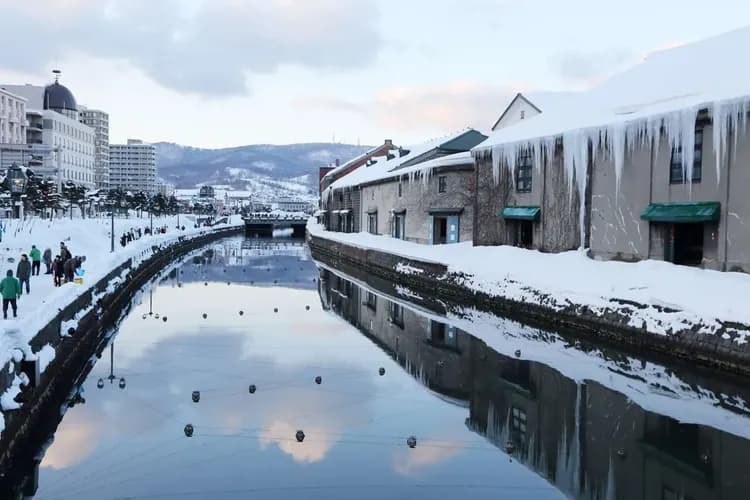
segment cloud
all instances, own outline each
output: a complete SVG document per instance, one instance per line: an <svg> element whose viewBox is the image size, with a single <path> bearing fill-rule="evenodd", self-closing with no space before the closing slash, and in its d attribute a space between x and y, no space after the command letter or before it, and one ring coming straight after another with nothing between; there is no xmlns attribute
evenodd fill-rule
<svg viewBox="0 0 750 500"><path fill-rule="evenodd" d="M445 441L428 441L420 442L418 446L414 449L402 449L397 452L394 457L394 471L400 475L405 476L413 476L423 469L449 460L460 453L463 447L463 443L447 440Z"/></svg>
<svg viewBox="0 0 750 500"><path fill-rule="evenodd" d="M321 109L329 111L353 113L359 115L364 119L373 120L381 127L396 131L410 131L427 129L441 131L451 131L471 126L480 129L489 129L516 93L525 89L527 85L521 81L504 86L481 85L469 82L455 82L442 85L397 87L382 90L369 100L360 102L353 102L330 97L309 97L298 99L294 104L303 109Z"/></svg>
<svg viewBox="0 0 750 500"><path fill-rule="evenodd" d="M561 77L571 82L580 83L590 86L601 81L615 72L622 69L628 64L633 62L634 55L630 50L619 48L589 52L581 52L573 51L560 54L552 58L551 62Z"/></svg>
<svg viewBox="0 0 750 500"><path fill-rule="evenodd" d="M16 47L21 39L23 50L5 51L1 65L4 69L40 73L62 58L77 54L127 62L163 86L180 92L204 95L240 95L246 93L246 79L256 74L273 72L282 65L296 65L309 68L342 70L366 66L373 62L383 42L377 32L378 10L374 0L341 3L334 0L92 0L16 2L12 0L0 0L4 28L0 32L0 46Z"/></svg>

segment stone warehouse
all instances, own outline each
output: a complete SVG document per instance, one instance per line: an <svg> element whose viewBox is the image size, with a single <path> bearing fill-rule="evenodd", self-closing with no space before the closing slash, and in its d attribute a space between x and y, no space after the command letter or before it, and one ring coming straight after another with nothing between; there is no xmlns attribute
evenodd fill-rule
<svg viewBox="0 0 750 500"><path fill-rule="evenodd" d="M321 219L328 230L343 232L357 232L365 230L375 234L383 234L420 243L449 243L471 240L473 187L472 171L473 161L469 153L470 149L483 141L487 137L472 128L407 148L401 147L379 161L371 160L337 180L322 194Z"/></svg>

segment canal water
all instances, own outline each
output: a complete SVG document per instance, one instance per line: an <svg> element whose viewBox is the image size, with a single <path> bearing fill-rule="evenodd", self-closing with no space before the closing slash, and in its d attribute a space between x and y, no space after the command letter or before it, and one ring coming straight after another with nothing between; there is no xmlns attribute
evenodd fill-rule
<svg viewBox="0 0 750 500"><path fill-rule="evenodd" d="M316 265L301 241L245 239L236 236L211 245L185 261L149 291L145 291L82 386L78 403L68 410L26 487L31 499L187 499L304 498L327 499L439 498L514 499L580 498L613 499L746 499L750 490L750 414L747 383L722 380L589 345L470 310L447 309L396 284L382 283Z"/></svg>

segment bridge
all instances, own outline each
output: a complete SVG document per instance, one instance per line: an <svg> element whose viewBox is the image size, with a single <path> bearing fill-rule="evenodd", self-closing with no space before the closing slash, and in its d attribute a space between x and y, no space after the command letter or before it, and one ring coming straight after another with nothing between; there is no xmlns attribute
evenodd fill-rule
<svg viewBox="0 0 750 500"><path fill-rule="evenodd" d="M302 212L286 212L276 211L274 212L258 212L246 214L243 218L245 225L245 231L247 235L267 236L269 237L273 235L273 230L291 228L293 231L293 237L305 237L305 229L309 215Z"/></svg>

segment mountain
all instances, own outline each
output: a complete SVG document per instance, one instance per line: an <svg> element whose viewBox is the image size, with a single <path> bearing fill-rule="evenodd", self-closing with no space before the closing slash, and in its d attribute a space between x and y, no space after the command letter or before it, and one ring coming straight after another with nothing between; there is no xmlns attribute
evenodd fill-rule
<svg viewBox="0 0 750 500"><path fill-rule="evenodd" d="M165 142L156 143L158 175L180 188L192 188L199 184L228 185L237 189L248 190L273 196L298 196L302 193L317 194L318 168L339 159L344 162L366 151L371 147L332 143L313 143L282 145L254 145L217 149L202 149Z"/></svg>

